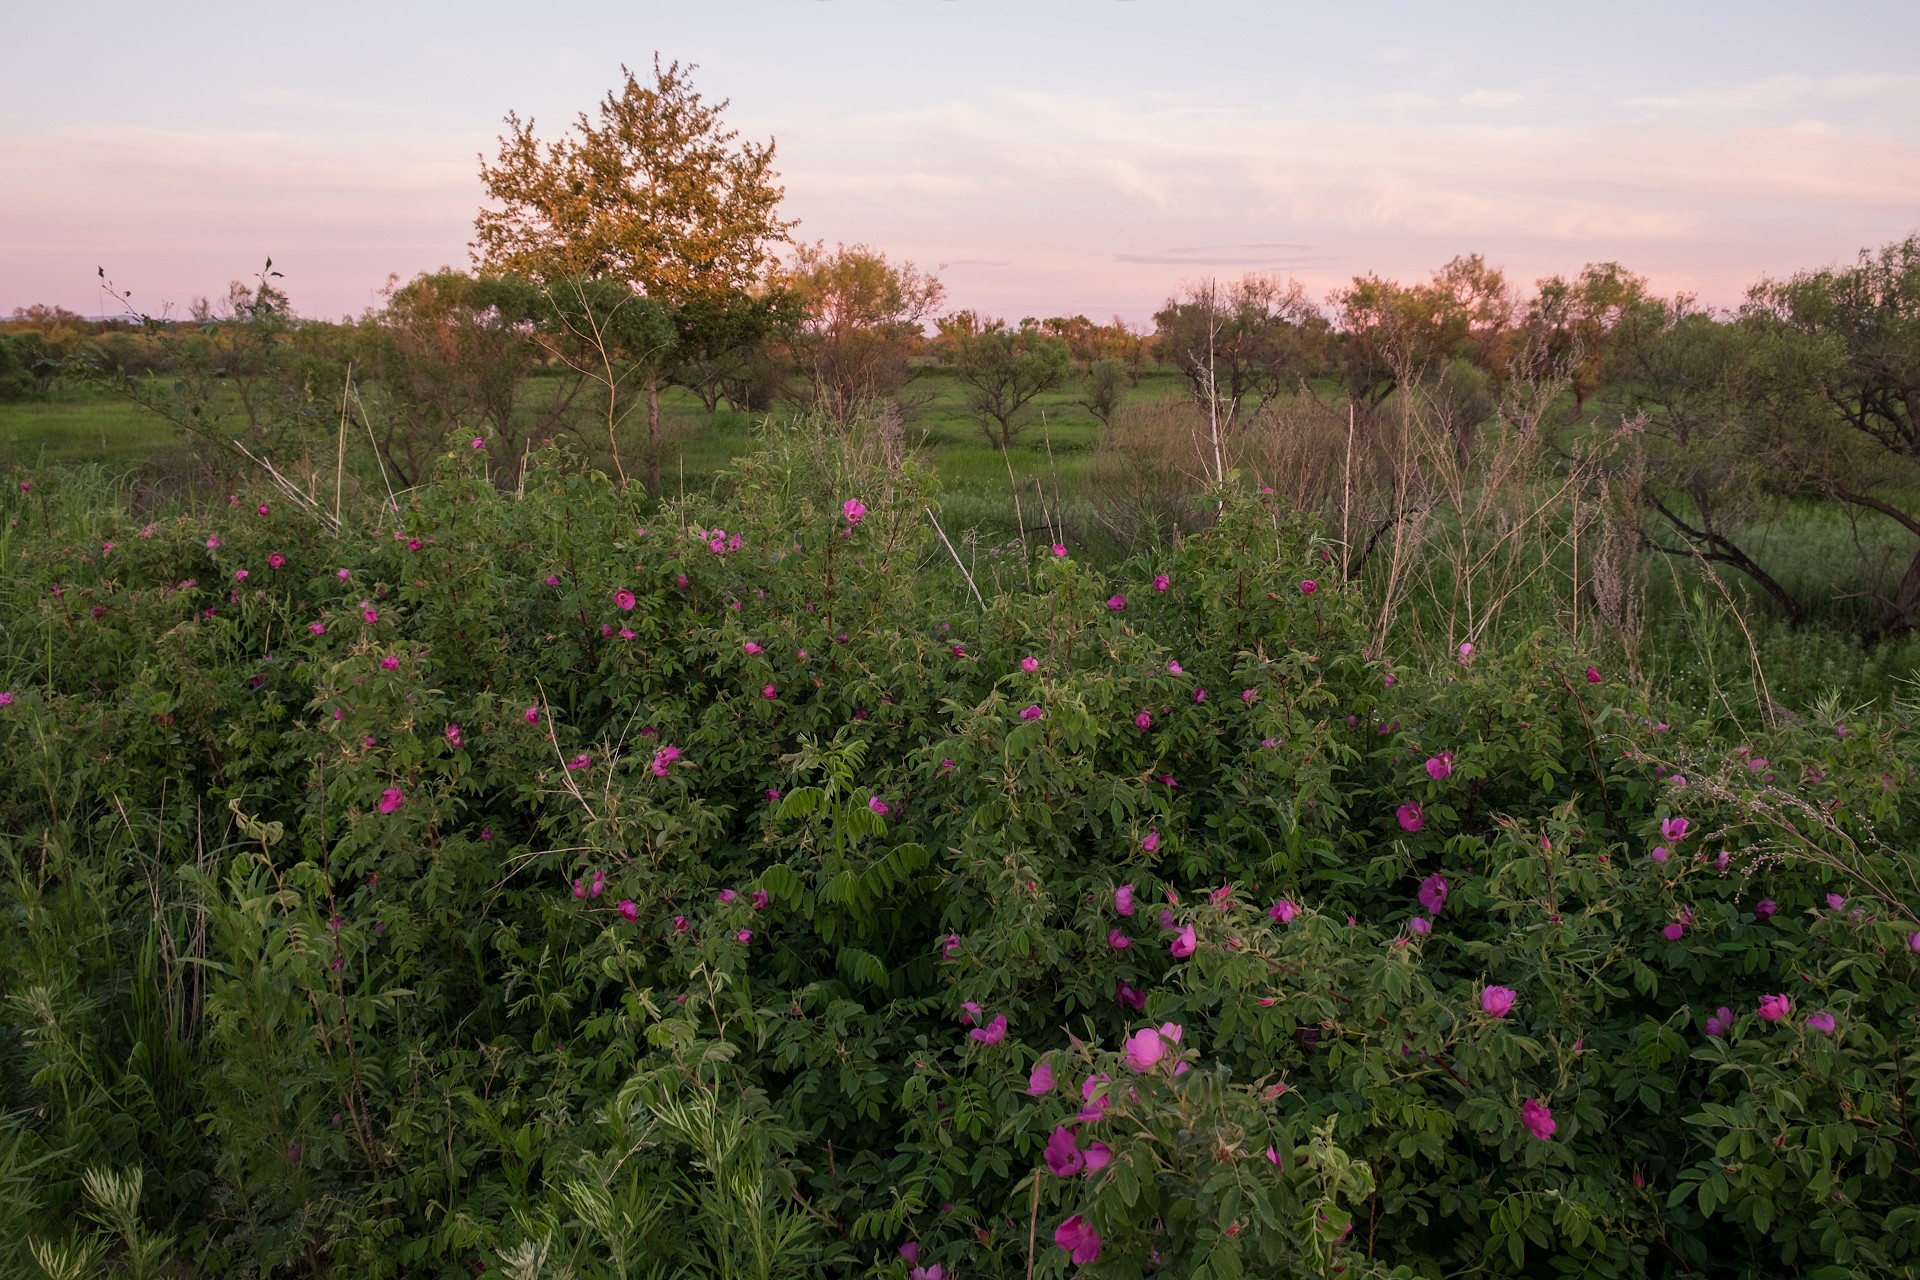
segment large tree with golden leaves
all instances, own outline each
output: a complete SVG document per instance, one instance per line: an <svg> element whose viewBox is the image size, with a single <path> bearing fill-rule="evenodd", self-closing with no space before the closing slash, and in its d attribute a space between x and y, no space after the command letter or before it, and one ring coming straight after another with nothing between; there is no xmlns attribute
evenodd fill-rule
<svg viewBox="0 0 1920 1280"><path fill-rule="evenodd" d="M602 100L597 125L582 112L569 135L545 144L535 136L533 120L509 114L496 163L481 159L481 176L494 207L477 214L474 256L480 267L551 280L569 276L611 277L668 306L745 290L763 278L793 223L776 216L783 188L775 184L774 143L742 142L720 123L727 101L707 105L690 84L691 66L655 61L652 85L643 85L624 66L625 87Z"/></svg>
<svg viewBox="0 0 1920 1280"><path fill-rule="evenodd" d="M783 188L775 183L774 144L745 142L721 123L727 101L708 105L690 84L691 67L674 62L662 67L656 55L651 85L643 85L624 65L625 87L601 101L597 123L582 112L568 134L546 143L535 135L534 122L510 113L494 164L481 157L480 173L493 207L483 208L476 217L475 261L483 270L523 274L550 284L587 277L624 282L639 294L672 310L693 303L725 306L763 280L775 264L774 250L794 224L777 216ZM644 378L648 398L649 486L658 488L658 368Z"/></svg>

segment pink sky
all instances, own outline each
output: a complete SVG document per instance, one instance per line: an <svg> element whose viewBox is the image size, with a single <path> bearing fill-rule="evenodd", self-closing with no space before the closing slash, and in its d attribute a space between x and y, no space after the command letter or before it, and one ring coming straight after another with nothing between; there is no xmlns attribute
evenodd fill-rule
<svg viewBox="0 0 1920 1280"><path fill-rule="evenodd" d="M177 56L210 58L196 101L90 98L78 109L37 108L34 79L58 72L23 62L23 94L0 115L0 308L50 301L90 314L111 310L94 277L101 266L147 310L185 307L273 258L302 313L334 317L375 306L386 277L464 263L479 189L475 166L509 107L533 113L549 133L614 84L620 59L644 68L652 45L699 60L698 86L734 102L727 119L751 137L777 137L789 213L806 239L862 241L941 272L952 305L1010 316L1075 312L1143 321L1183 279L1262 268L1292 273L1319 294L1364 270L1413 279L1458 253L1481 252L1519 283L1609 259L1716 304L1733 304L1756 277L1830 263L1920 229L1920 132L1912 110L1920 73L1846 66L1783 27L1777 44L1676 76L1658 58L1626 71L1583 65L1506 70L1441 43L1409 50L1383 44L1351 73L1276 74L1270 85L1241 68L1226 92L1190 57L1147 79L1129 61L1184 38L1166 20L1185 11L1269 15L1223 2L1191 11L1144 3L1075 10L1110 23L1099 51L1065 25L987 78L942 72L939 58L983 59L987 6L930 6L892 32L872 28L887 8L841 4L754 8L828 66L772 56L780 31L743 49L726 23L653 4L654 24L612 57L578 49L524 60L524 76L472 80L473 61L516 56L509 32L394 76L345 68L327 54L223 83L216 51L180 44ZM890 40L930 61L924 72L886 60ZM417 35L430 54L445 30L425 24ZM846 32L858 30L871 45L848 53Z"/></svg>

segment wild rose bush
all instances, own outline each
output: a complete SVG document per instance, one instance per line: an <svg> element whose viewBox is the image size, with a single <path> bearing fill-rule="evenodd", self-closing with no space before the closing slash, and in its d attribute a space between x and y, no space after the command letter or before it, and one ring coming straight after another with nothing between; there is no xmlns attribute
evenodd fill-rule
<svg viewBox="0 0 1920 1280"><path fill-rule="evenodd" d="M146 524L118 510L61 508L58 475L8 485L0 797L10 927L0 938L6 1259L171 1260L181 1274L835 1275L1644 1274L1914 1275L1920 1154L1911 1125L1920 962L1912 720L1901 709L1724 743L1627 687L1558 636L1415 671L1376 656L1311 524L1259 494L1225 494L1217 524L1167 552L1101 572L1055 546L1006 562L977 598L927 524L930 477L793 436L737 464L731 497L653 506L554 455L502 496L461 448L406 507L334 538L269 496ZM107 1211L100 1170L139 1171L133 1215Z"/></svg>

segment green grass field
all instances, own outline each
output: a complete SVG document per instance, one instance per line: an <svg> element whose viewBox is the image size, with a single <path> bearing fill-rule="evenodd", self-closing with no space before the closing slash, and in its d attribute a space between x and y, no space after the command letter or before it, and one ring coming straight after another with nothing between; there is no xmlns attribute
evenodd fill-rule
<svg viewBox="0 0 1920 1280"><path fill-rule="evenodd" d="M99 464L115 470L137 468L177 441L175 429L139 406L125 401L87 394L44 402L0 404L0 467L30 468L50 465Z"/></svg>

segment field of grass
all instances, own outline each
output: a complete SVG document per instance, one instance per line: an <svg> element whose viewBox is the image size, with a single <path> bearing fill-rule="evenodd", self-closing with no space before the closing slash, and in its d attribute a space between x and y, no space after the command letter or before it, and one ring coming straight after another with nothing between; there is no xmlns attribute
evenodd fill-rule
<svg viewBox="0 0 1920 1280"><path fill-rule="evenodd" d="M0 404L0 466L25 468L79 463L100 464L113 469L134 469L175 442L176 430L138 405L85 392L43 402Z"/></svg>

